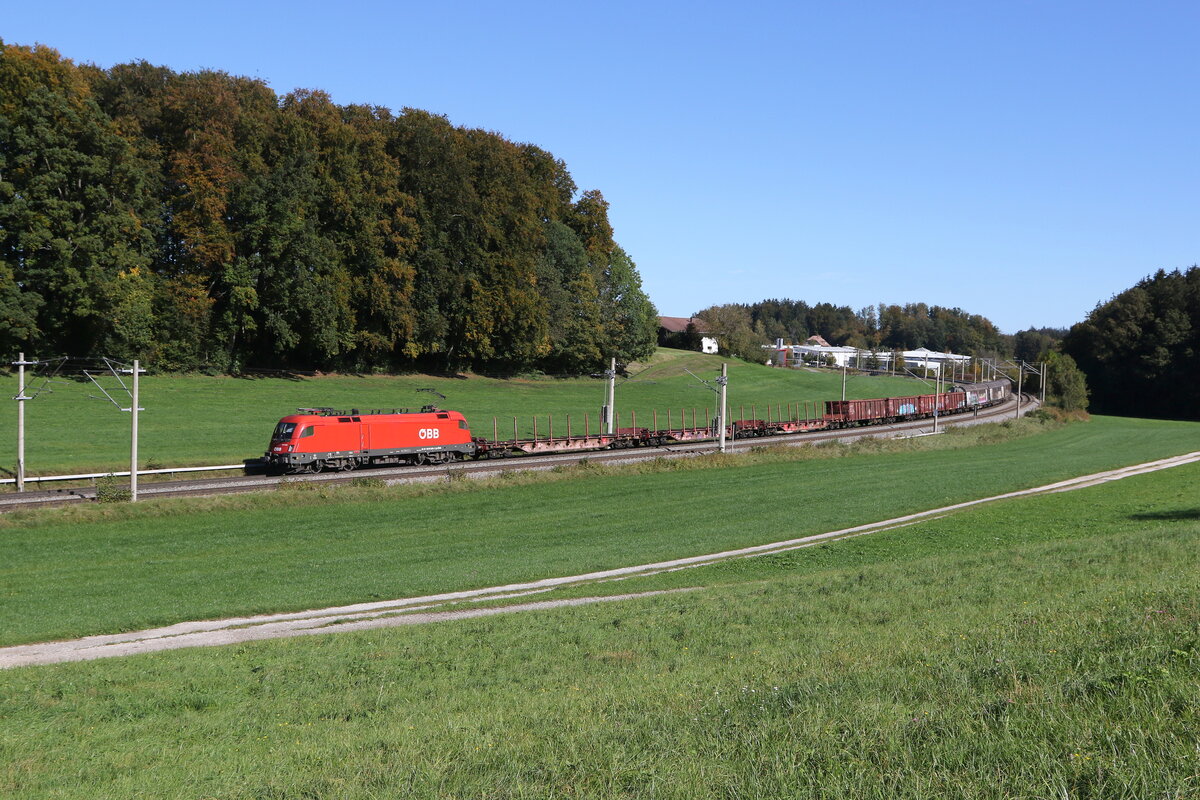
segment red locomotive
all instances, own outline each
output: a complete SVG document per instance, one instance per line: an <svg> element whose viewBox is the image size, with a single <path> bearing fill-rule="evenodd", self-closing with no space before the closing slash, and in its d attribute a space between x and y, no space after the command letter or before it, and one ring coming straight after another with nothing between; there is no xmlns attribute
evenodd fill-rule
<svg viewBox="0 0 1200 800"><path fill-rule="evenodd" d="M475 454L476 447L464 416L456 411L443 411L427 406L419 412L377 412L362 414L356 409L347 412L324 408L299 409L300 413L283 417L276 426L265 456L268 468L292 472L319 472L325 469L348 470L365 465L442 463Z"/></svg>

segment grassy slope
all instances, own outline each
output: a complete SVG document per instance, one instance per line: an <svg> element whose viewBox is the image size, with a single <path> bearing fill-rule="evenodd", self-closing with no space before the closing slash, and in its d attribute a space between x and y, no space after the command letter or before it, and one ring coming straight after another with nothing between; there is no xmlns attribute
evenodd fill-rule
<svg viewBox="0 0 1200 800"><path fill-rule="evenodd" d="M531 432L533 415L539 415L539 433L546 433L546 415L553 415L556 432L565 434L567 413L572 416L572 432L583 432L586 412L595 431L605 383L595 379L494 379L477 377L385 376L338 376L296 379L156 376L151 374L142 379L139 452L142 465L176 466L233 463L262 455L275 421L299 407L415 408L433 402L465 412L477 435L492 436L494 415L502 436L511 436L515 415L525 436ZM100 393L88 384L68 383L26 405L27 467L29 475L128 469L130 418L105 400L87 399ZM701 425L714 395L685 372L685 368L708 379L719 373L722 358L662 349L647 364L634 366L634 379L618 386L617 405L624 425L633 411L640 424L649 425L656 409L665 428L667 408L671 408L675 424L684 408L690 421L693 407ZM740 362L731 362L729 402L733 408L782 404L815 402L840 396L841 375L833 372L779 370ZM856 377L848 382L848 397L875 397L925 391L924 384L909 379ZM0 465L14 469L16 446L16 403L0 404L0 440L6 443ZM432 388L446 396L445 400L417 389ZM16 377L11 377L8 397L16 394Z"/></svg>
<svg viewBox="0 0 1200 800"><path fill-rule="evenodd" d="M0 672L0 795L27 797L158 796L244 798L494 797L1194 798L1200 769L1200 510L1194 492L1200 465L1065 494L1010 501L898 531L684 575L700 592L596 607L49 667ZM752 495L760 509L772 494Z"/></svg>
<svg viewBox="0 0 1200 800"><path fill-rule="evenodd" d="M680 469L674 462L653 466L660 474L601 473L579 480L514 479L511 485L486 490L458 484L437 492L426 488L321 494L292 490L234 502L232 510L194 501L151 503L37 515L0 533L0 642L9 643L125 629L189 619L304 608L413 595L582 572L710 552L830 530L1200 448L1200 424L1097 418L1093 422L977 447L970 445L1037 427L972 429L933 439L863 445L880 453L816 459L802 450L750 459L742 466L719 470Z"/></svg>

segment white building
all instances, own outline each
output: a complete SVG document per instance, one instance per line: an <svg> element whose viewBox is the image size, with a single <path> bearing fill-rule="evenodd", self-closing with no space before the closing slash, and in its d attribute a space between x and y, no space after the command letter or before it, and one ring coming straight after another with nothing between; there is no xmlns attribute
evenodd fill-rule
<svg viewBox="0 0 1200 800"><path fill-rule="evenodd" d="M951 375L969 366L972 360L970 356L934 351L924 348L896 353L889 351L872 351L843 346L835 346L807 343L803 345L784 345L780 339L774 346L763 346L775 353L774 363L781 366L789 364L813 363L824 365L832 362L833 366L864 369L871 368L889 370L893 368L893 357L899 355L907 369L941 373L944 364Z"/></svg>
<svg viewBox="0 0 1200 800"><path fill-rule="evenodd" d="M921 348L914 350L906 351L902 353L906 366L910 369L922 368L931 372L940 373L944 364L952 375L961 366L969 365L972 359L970 356L928 350L927 348Z"/></svg>
<svg viewBox="0 0 1200 800"><path fill-rule="evenodd" d="M701 349L704 354L717 354L719 350L718 339L703 328L704 322L697 317L688 318L659 316L659 333L658 337L660 345L680 346L676 343L670 343L673 339L678 341L679 335L686 333L689 323L693 328L695 332L701 334Z"/></svg>
<svg viewBox="0 0 1200 800"><path fill-rule="evenodd" d="M856 356L859 351L851 347L812 345L793 345L791 349L794 361L814 361L820 364L827 364L831 357L834 364L839 367L852 366Z"/></svg>

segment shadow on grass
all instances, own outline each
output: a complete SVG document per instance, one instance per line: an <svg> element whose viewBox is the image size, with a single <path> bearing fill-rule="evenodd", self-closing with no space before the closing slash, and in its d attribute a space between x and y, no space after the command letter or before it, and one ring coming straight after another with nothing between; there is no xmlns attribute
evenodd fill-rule
<svg viewBox="0 0 1200 800"><path fill-rule="evenodd" d="M301 381L322 376L348 378L385 377L409 377L419 375L427 377L432 377L461 380L468 380L470 376L464 373L456 372L412 372L368 373L355 371L335 372L324 373L316 371L277 369L246 369L229 376L238 379L251 380L273 378L296 381ZM514 377L512 376L481 376L485 377Z"/></svg>
<svg viewBox="0 0 1200 800"><path fill-rule="evenodd" d="M1130 515L1130 519L1137 520L1156 520L1169 521L1200 520L1200 508L1191 508L1189 509L1178 509L1155 512L1142 513Z"/></svg>
<svg viewBox="0 0 1200 800"><path fill-rule="evenodd" d="M281 379L295 381L302 381L316 376L316 372L306 371L296 371L281 369L246 369L230 376L239 380Z"/></svg>

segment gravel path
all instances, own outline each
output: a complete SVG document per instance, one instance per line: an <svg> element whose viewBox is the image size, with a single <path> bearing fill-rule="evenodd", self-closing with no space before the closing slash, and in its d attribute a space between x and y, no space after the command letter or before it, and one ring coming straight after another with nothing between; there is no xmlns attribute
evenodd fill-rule
<svg viewBox="0 0 1200 800"><path fill-rule="evenodd" d="M823 541L894 529L941 517L958 510L1003 499L1069 491L1199 461L1200 452L1193 453L1088 475L1037 487L969 501L869 524L756 546L691 557L589 573L479 589L305 611L229 619L186 622L155 629L54 642L0 648L0 668L79 661L190 647L212 646L268 639L440 622L501 614L624 600L668 594L664 591L520 603L501 607L433 610L451 603L505 601L567 586L588 584L690 568L736 558L752 557L811 546ZM698 587L671 591L695 591Z"/></svg>

